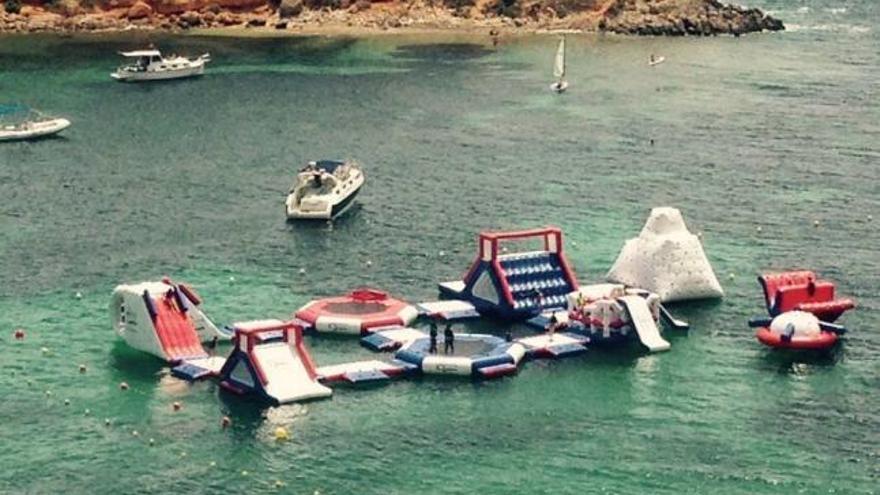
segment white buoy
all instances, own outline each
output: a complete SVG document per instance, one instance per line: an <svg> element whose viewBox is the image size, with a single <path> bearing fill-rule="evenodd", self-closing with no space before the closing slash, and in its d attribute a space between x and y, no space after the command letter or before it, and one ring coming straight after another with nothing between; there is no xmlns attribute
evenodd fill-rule
<svg viewBox="0 0 880 495"><path fill-rule="evenodd" d="M757 232L760 233L762 232L762 227L760 226L759 225L756 229Z"/></svg>
<svg viewBox="0 0 880 495"><path fill-rule="evenodd" d="M148 442L150 446L154 446L155 444L155 440L153 438L149 438Z"/></svg>
<svg viewBox="0 0 880 495"><path fill-rule="evenodd" d="M75 294L76 299L81 299L83 296L81 292L77 291Z"/></svg>
<svg viewBox="0 0 880 495"><path fill-rule="evenodd" d="M209 466L212 467L216 467L216 465L217 465L215 461L210 461Z"/></svg>
<svg viewBox="0 0 880 495"><path fill-rule="evenodd" d="M46 396L48 397L53 395L52 391L48 390L46 390L45 393Z"/></svg>
<svg viewBox="0 0 880 495"><path fill-rule="evenodd" d="M64 405L66 406L70 405L70 401L69 399L65 399L64 401Z"/></svg>
<svg viewBox="0 0 880 495"><path fill-rule="evenodd" d="M139 436L139 432L137 430L133 430L132 432L132 436L137 437Z"/></svg>
<svg viewBox="0 0 880 495"><path fill-rule="evenodd" d="M241 473L242 476L248 476L249 474L250 473L246 470L242 470Z"/></svg>
<svg viewBox="0 0 880 495"><path fill-rule="evenodd" d="M442 250L439 252L439 256L441 257L445 256L446 252Z"/></svg>
<svg viewBox="0 0 880 495"><path fill-rule="evenodd" d="M372 261L367 259L366 264L368 267L372 266Z"/></svg>
<svg viewBox="0 0 880 495"><path fill-rule="evenodd" d="M92 412L88 408L84 410L84 415L88 416Z"/></svg>
<svg viewBox="0 0 880 495"><path fill-rule="evenodd" d="M869 214L867 217L868 221L872 221L873 220L873 216Z"/></svg>
<svg viewBox="0 0 880 495"><path fill-rule="evenodd" d="M813 225L815 227L819 227L820 224L819 220L814 220Z"/></svg>
<svg viewBox="0 0 880 495"><path fill-rule="evenodd" d="M229 279L230 282L234 282L235 281L235 277L234 276L230 276Z"/></svg>
<svg viewBox="0 0 880 495"><path fill-rule="evenodd" d="M41 349L41 353L44 355L48 355L50 353L50 349L46 347L42 347Z"/></svg>
<svg viewBox="0 0 880 495"><path fill-rule="evenodd" d="M735 279L735 275L732 271L730 274L729 272L729 279L731 280Z"/></svg>
<svg viewBox="0 0 880 495"><path fill-rule="evenodd" d="M301 275L305 274L306 272L305 268L300 268L298 272Z"/></svg>
<svg viewBox="0 0 880 495"><path fill-rule="evenodd" d="M105 418L104 423L106 426L110 426L111 424L111 420L109 418Z"/></svg>

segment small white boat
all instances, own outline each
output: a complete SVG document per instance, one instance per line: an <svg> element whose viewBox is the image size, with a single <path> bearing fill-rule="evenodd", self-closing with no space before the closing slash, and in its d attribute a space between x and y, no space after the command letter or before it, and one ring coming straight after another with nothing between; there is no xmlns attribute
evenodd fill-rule
<svg viewBox="0 0 880 495"><path fill-rule="evenodd" d="M52 135L57 134L71 125L69 120L62 118L46 118L37 120L28 120L18 124L6 125L0 127L0 141L11 141L35 139Z"/></svg>
<svg viewBox="0 0 880 495"><path fill-rule="evenodd" d="M565 39L564 37L560 39L554 62L554 70L553 74L557 81L550 85L550 89L555 92L560 93L564 92L567 88L569 84L565 80L566 63L565 56Z"/></svg>
<svg viewBox="0 0 880 495"><path fill-rule="evenodd" d="M183 78L202 75L204 71L205 64L211 60L209 54L204 54L194 59L173 55L167 58L162 56L159 50L152 49L127 52L119 52L123 57L136 59L134 63L121 66L110 76L118 81L129 82L164 80Z"/></svg>
<svg viewBox="0 0 880 495"><path fill-rule="evenodd" d="M665 62L666 58L662 56L658 57L651 55L649 59L648 64L650 66L655 66L661 64Z"/></svg>
<svg viewBox="0 0 880 495"><path fill-rule="evenodd" d="M321 160L311 162L298 173L295 183L291 188L286 200L286 212L288 219L321 219L328 220L337 217L350 207L364 183L364 175L357 162L349 161Z"/></svg>

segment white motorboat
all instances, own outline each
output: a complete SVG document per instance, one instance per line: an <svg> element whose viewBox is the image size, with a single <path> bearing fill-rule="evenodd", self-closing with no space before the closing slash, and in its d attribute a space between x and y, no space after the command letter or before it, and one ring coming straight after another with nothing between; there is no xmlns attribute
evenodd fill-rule
<svg viewBox="0 0 880 495"><path fill-rule="evenodd" d="M130 82L165 80L203 75L205 64L211 60L210 55L206 53L194 59L173 55L164 58L159 50L152 49L127 52L119 52L123 57L135 59L134 63L121 66L110 76L119 81Z"/></svg>
<svg viewBox="0 0 880 495"><path fill-rule="evenodd" d="M564 37L560 39L554 62L554 76L558 80L550 85L550 89L555 92L560 93L564 92L568 88L568 83L565 79L566 64L565 53L565 39Z"/></svg>
<svg viewBox="0 0 880 495"><path fill-rule="evenodd" d="M44 119L27 120L18 124L13 124L0 126L0 141L11 141L35 139L52 135L57 134L71 125L69 120L62 118L42 118Z"/></svg>
<svg viewBox="0 0 880 495"><path fill-rule="evenodd" d="M328 220L337 217L350 207L364 183L364 175L359 165L352 161L319 160L311 162L299 172L286 200L286 212L288 219L321 219Z"/></svg>

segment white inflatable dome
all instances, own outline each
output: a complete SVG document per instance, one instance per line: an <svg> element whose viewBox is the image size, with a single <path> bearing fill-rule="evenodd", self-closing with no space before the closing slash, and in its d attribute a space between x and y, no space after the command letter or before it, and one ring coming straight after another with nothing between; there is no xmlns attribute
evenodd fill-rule
<svg viewBox="0 0 880 495"><path fill-rule="evenodd" d="M778 316L773 319L770 326L770 330L774 333L780 335L785 335L811 337L818 335L821 331L818 318L813 314L801 311L789 311Z"/></svg>
<svg viewBox="0 0 880 495"><path fill-rule="evenodd" d="M688 231L680 211L670 207L654 208L638 237L627 240L621 252L606 277L610 281L647 290L658 294L663 302L722 297L723 291L705 254L700 240Z"/></svg>

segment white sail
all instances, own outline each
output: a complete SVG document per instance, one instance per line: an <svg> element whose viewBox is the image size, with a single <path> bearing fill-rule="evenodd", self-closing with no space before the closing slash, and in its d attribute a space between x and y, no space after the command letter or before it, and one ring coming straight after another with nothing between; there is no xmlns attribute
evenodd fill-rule
<svg viewBox="0 0 880 495"><path fill-rule="evenodd" d="M558 47L555 58L554 69L554 77L561 80L565 74L565 38L563 37L560 41Z"/></svg>

